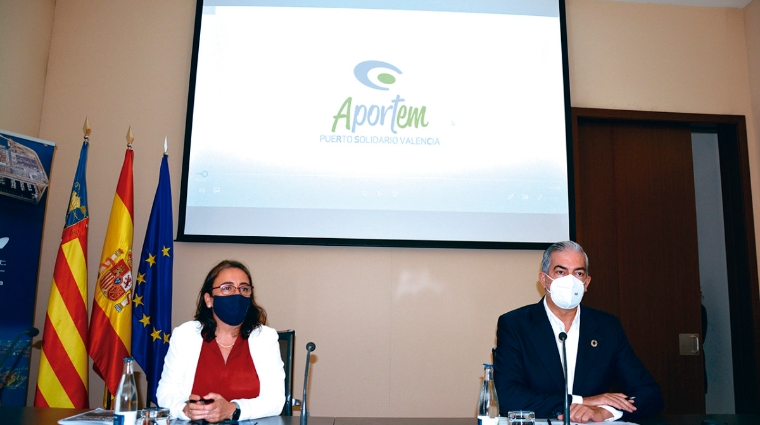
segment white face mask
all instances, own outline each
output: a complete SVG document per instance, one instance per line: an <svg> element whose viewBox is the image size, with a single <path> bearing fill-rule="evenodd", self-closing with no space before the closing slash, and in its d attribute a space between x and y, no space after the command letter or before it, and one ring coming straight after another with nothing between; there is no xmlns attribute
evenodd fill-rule
<svg viewBox="0 0 760 425"><path fill-rule="evenodd" d="M552 282L549 289L547 289L547 293L549 293L554 304L563 309L574 309L579 305L583 297L585 289L583 282L572 275L566 275L556 279L553 279L547 275L546 276L553 281Z"/></svg>

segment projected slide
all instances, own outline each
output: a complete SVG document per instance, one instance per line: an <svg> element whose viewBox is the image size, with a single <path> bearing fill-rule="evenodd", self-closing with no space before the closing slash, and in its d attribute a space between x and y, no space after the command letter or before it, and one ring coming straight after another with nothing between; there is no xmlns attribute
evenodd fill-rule
<svg viewBox="0 0 760 425"><path fill-rule="evenodd" d="M492 242L552 242L569 237L566 131L566 107L558 1L528 1L491 2L331 2L318 7L302 2L204 2L188 129L182 235L369 240Z"/></svg>

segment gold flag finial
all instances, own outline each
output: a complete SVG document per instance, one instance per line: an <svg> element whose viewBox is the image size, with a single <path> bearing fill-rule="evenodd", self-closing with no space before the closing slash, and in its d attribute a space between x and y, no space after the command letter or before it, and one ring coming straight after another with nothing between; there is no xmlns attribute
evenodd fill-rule
<svg viewBox="0 0 760 425"><path fill-rule="evenodd" d="M167 153L168 143L168 136L165 135L164 148L164 155L168 154Z"/></svg>
<svg viewBox="0 0 760 425"><path fill-rule="evenodd" d="M131 128L131 124L126 135L126 139L128 143L126 147L131 148L134 140L134 137Z"/></svg>
<svg viewBox="0 0 760 425"><path fill-rule="evenodd" d="M89 122L88 117L86 117L83 127L84 136L85 140L89 139L89 136L91 132L91 128Z"/></svg>

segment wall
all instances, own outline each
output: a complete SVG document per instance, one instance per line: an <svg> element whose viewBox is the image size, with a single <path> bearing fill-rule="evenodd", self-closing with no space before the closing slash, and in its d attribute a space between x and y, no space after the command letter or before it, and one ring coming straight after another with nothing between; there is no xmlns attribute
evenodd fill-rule
<svg viewBox="0 0 760 425"><path fill-rule="evenodd" d="M760 0L754 0L749 5L744 8L745 16L745 32L750 80L750 91L752 103L752 114L751 118L755 129L760 129ZM757 185L753 185L753 199L757 189ZM756 145L760 136L756 135L754 141ZM757 204L755 203L756 217L757 215Z"/></svg>
<svg viewBox="0 0 760 425"><path fill-rule="evenodd" d="M534 251L506 251L273 246L176 243L175 248L174 325L191 318L202 277L221 258L239 258L251 267L260 303L267 309L272 327L297 329L297 366L304 364L303 347L309 340L317 343L316 361L312 366L310 405L313 415L364 416L474 416L483 363L489 361L498 314L539 299L537 275L541 253ZM88 178L90 209L90 299L118 172L123 159L127 129L131 126L135 136L135 253L140 251L157 179L165 134L168 138L176 218L192 32L194 2L187 0L101 2L97 0L71 0L11 6L0 0L0 18L12 6L18 19L6 31L0 24L0 52L23 56L27 49L44 49L34 41L45 39L45 25L53 25L44 85L39 78L46 66L35 61L31 71L0 80L0 128L50 140L58 143L50 188L35 323L42 327L55 257L82 136L81 128L86 116L92 125ZM756 32L745 35L745 27L757 28L757 0L744 10L636 4L590 0L567 0L571 87L573 106L751 115L749 66L758 66L756 57L748 64L746 44L757 43ZM753 182L757 181L756 119L748 121ZM15 28L41 27L27 42L12 42L5 36ZM102 401L103 382L91 373L90 398L93 407ZM19 103L31 111L17 116L3 112ZM35 382L39 351L34 351L31 381ZM6 97L10 85L26 88ZM300 390L303 379L296 374L295 387ZM52 4L55 8L53 21L46 12ZM30 95L44 89L44 99ZM751 87L759 87L755 71Z"/></svg>
<svg viewBox="0 0 760 425"><path fill-rule="evenodd" d="M40 124L47 66L55 6L55 0L33 0L28 2L0 1L0 77L0 129L37 137Z"/></svg>

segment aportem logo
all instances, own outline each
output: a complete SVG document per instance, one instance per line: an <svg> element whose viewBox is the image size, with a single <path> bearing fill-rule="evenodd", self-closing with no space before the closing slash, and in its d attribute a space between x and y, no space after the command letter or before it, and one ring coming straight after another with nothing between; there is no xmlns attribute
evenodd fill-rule
<svg viewBox="0 0 760 425"><path fill-rule="evenodd" d="M354 69L354 74L359 82L370 88L378 90L389 90L389 88L377 85L376 83L370 80L370 72L376 69L386 69L394 71L398 74L402 74L402 71L393 65L389 63L381 61L369 60L371 61L360 62ZM396 79L393 75L386 73L379 73L376 77L379 82L388 85L395 83Z"/></svg>
<svg viewBox="0 0 760 425"><path fill-rule="evenodd" d="M405 100L397 93L395 98L391 99L387 105L374 105L354 104L353 97L349 96L342 104L333 119L332 131L334 134L341 120L345 120L345 128L355 134L357 127L368 125L372 127L389 125L391 133L396 134L397 129L427 127L428 123L425 120L426 106L418 107L404 105ZM403 74L401 70L390 63L374 60L358 63L354 69L354 74L358 81L371 89L388 91L390 86L396 82L396 77L390 73L382 72L374 76L378 82L384 84L384 87L369 79L376 69L382 69L392 71L399 75Z"/></svg>

